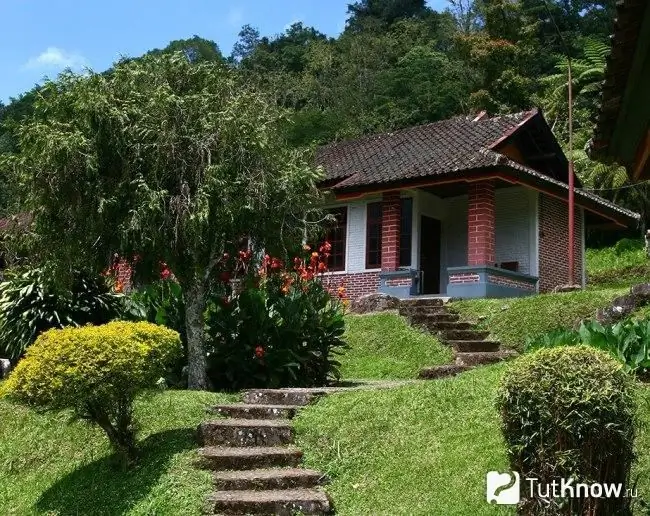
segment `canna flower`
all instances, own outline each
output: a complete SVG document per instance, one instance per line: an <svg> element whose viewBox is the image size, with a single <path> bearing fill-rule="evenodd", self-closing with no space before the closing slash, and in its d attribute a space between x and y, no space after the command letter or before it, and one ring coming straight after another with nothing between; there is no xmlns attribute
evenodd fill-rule
<svg viewBox="0 0 650 516"><path fill-rule="evenodd" d="M255 348L255 356L258 358L263 358L265 354L265 350L263 346L259 345Z"/></svg>
<svg viewBox="0 0 650 516"><path fill-rule="evenodd" d="M117 280L115 284L114 291L117 293L121 293L124 291L124 287L123 283L119 280Z"/></svg>

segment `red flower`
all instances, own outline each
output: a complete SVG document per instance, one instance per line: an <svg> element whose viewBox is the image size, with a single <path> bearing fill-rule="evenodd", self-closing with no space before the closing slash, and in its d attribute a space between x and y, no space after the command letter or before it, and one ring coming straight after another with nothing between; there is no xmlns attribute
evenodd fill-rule
<svg viewBox="0 0 650 516"><path fill-rule="evenodd" d="M271 270L278 270L282 268L283 266L283 262L277 258L272 258L270 268L271 266Z"/></svg>
<svg viewBox="0 0 650 516"><path fill-rule="evenodd" d="M327 271L327 266L324 262L320 262L318 266L318 270L319 272L323 272Z"/></svg>
<svg viewBox="0 0 650 516"><path fill-rule="evenodd" d="M166 280L171 276L171 272L170 269L166 268L164 268L161 272L160 277L162 278L160 279Z"/></svg>
<svg viewBox="0 0 650 516"><path fill-rule="evenodd" d="M260 346L257 346L255 349L255 356L260 359L264 357L265 353L265 351L264 347Z"/></svg>

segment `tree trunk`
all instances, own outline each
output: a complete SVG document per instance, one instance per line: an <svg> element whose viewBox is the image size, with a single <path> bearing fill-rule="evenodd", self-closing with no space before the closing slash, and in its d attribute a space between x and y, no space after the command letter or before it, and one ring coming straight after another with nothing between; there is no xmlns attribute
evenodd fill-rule
<svg viewBox="0 0 650 516"><path fill-rule="evenodd" d="M205 349L204 328L204 314L206 303L205 295L206 295L205 283L199 278L194 278L191 283L185 291L185 303L186 313L185 317L187 338L188 354L188 389L195 390L206 390L210 387L207 375L207 362Z"/></svg>

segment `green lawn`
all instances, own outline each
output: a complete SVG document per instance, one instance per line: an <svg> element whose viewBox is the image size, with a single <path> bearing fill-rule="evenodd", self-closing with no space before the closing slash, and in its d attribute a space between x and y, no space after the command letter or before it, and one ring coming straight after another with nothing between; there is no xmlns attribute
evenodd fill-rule
<svg viewBox="0 0 650 516"><path fill-rule="evenodd" d="M534 337L553 329L572 327L585 318L594 317L597 309L607 306L614 298L627 292L628 289L615 288L613 289L587 290L568 293L548 294L508 299L481 299L457 301L450 303L449 308L457 310L465 319L478 323L479 327L489 329L493 337L501 341L507 347L521 351L528 337Z"/></svg>
<svg viewBox="0 0 650 516"><path fill-rule="evenodd" d="M390 390L355 392L333 395L302 411L296 421L299 444L305 453L306 465L330 474L332 481L328 488L339 516L376 515L478 515L515 514L512 509L487 505L485 498L485 472L495 469L505 471L509 469L494 402L498 382L507 364L476 369L452 379L424 382ZM650 387L640 387L641 425L637 444L639 460L632 475L638 479L638 492L644 498L650 501Z"/></svg>
<svg viewBox="0 0 650 516"><path fill-rule="evenodd" d="M444 346L432 335L421 330L410 327L404 318L394 313L382 313L365 315L346 315L346 332L345 337L350 347L340 359L342 366L341 370L343 378L352 379L411 379L416 378L420 368L451 362L452 356L450 348Z"/></svg>
<svg viewBox="0 0 650 516"><path fill-rule="evenodd" d="M643 248L643 242L637 241L624 240L615 246L599 249L587 249L585 255L587 267L588 284L589 288L617 288L628 287L635 284L650 281L650 262Z"/></svg>
<svg viewBox="0 0 650 516"><path fill-rule="evenodd" d="M0 400L0 506L3 515L49 514L54 515L186 515L199 514L205 496L211 485L210 473L193 469L191 462L196 450L195 427L205 416L204 407L233 398L219 394L183 391L156 392L137 403L136 415L141 425L142 458L138 467L126 473L113 469L106 439L100 431L83 423L71 423L67 414L52 414L40 415L30 410Z"/></svg>

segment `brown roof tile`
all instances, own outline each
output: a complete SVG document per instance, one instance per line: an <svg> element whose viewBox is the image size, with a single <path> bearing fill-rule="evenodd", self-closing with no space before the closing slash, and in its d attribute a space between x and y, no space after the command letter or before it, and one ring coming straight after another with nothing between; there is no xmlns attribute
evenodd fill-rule
<svg viewBox="0 0 650 516"><path fill-rule="evenodd" d="M318 164L324 167L327 181L336 181L335 189L445 174L458 171L474 169L494 164L494 160L483 152L515 130L538 112L534 110L500 117L486 118L459 117L397 131L369 136L354 140L338 142L322 147L317 151L316 159Z"/></svg>

